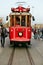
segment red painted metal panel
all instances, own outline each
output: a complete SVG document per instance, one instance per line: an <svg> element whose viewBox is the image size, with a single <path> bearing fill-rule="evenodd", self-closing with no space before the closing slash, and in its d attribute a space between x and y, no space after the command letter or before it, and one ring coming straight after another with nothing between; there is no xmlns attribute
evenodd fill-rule
<svg viewBox="0 0 43 65"><path fill-rule="evenodd" d="M15 38L19 37L20 38L24 37L25 39L26 37L26 28L15 28ZM17 34L19 34L20 31L23 35L21 37Z"/></svg>
<svg viewBox="0 0 43 65"><path fill-rule="evenodd" d="M24 27L11 27L9 28L10 34L9 33L10 40L15 41L27 41L31 40L31 27L26 27L28 28ZM19 34L20 32L20 36ZM22 32L22 36L21 34Z"/></svg>
<svg viewBox="0 0 43 65"><path fill-rule="evenodd" d="M15 12L16 10L16 12L18 11L21 12L19 11L23 12L21 11L25 12L23 11L27 12L25 11L30 11L30 8L25 8L21 6L16 7L18 8L11 8L11 11Z"/></svg>
<svg viewBox="0 0 43 65"><path fill-rule="evenodd" d="M14 27L10 27L9 30L9 37L10 39L14 39L15 31L14 32Z"/></svg>
<svg viewBox="0 0 43 65"><path fill-rule="evenodd" d="M28 29L27 27L27 38L30 39L31 39L31 36L32 30L30 26Z"/></svg>

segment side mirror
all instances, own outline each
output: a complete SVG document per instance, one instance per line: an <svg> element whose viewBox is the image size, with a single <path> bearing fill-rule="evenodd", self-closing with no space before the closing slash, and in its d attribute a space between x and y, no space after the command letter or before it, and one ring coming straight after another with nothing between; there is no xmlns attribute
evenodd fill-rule
<svg viewBox="0 0 43 65"><path fill-rule="evenodd" d="M32 15L32 20L35 21L34 15L33 17Z"/></svg>
<svg viewBox="0 0 43 65"><path fill-rule="evenodd" d="M8 20L8 16L6 16L6 22Z"/></svg>

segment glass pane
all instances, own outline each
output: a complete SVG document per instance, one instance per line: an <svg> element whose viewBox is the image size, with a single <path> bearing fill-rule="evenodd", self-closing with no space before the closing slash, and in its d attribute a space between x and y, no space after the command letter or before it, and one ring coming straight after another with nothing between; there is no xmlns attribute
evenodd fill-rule
<svg viewBox="0 0 43 65"><path fill-rule="evenodd" d="M24 19L27 17L23 16L21 18L21 26L26 26L25 23L26 20Z"/></svg>
<svg viewBox="0 0 43 65"><path fill-rule="evenodd" d="M16 20L15 22L16 24L14 25L20 25L20 16L15 16Z"/></svg>

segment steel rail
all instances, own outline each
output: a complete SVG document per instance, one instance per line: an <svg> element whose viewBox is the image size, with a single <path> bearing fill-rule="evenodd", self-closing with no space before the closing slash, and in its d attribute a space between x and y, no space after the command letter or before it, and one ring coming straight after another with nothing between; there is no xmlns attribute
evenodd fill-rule
<svg viewBox="0 0 43 65"><path fill-rule="evenodd" d="M13 58L15 49L14 47L11 54L7 65L12 65Z"/></svg>
<svg viewBox="0 0 43 65"><path fill-rule="evenodd" d="M33 60L29 51L27 47L26 46L26 50L29 60L31 65L35 65L35 64Z"/></svg>

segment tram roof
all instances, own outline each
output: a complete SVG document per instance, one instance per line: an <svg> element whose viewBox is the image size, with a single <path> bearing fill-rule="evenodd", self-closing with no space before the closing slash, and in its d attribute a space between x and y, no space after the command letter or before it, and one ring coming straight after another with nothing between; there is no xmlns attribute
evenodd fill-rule
<svg viewBox="0 0 43 65"><path fill-rule="evenodd" d="M10 13L10 15L30 15L31 17L31 13L25 12L18 12L20 13L16 12L14 13Z"/></svg>

